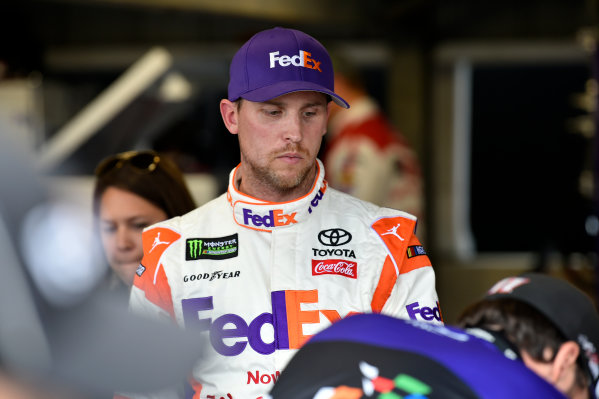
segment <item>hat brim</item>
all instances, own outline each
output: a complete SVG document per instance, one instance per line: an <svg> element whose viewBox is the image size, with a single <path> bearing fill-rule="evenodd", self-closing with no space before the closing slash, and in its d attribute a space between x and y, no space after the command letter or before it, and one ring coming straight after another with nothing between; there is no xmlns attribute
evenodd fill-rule
<svg viewBox="0 0 599 399"><path fill-rule="evenodd" d="M350 108L349 104L341 97L332 91L320 85L311 82L293 81L282 81L250 91L240 94L240 97L253 102L264 102L289 93L303 91L314 91L323 93L330 96L335 103L343 108ZM239 98L229 98L230 101L234 101Z"/></svg>

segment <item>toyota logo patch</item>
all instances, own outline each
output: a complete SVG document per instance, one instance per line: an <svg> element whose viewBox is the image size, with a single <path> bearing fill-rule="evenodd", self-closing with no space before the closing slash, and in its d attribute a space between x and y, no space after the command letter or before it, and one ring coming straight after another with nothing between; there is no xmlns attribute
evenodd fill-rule
<svg viewBox="0 0 599 399"><path fill-rule="evenodd" d="M326 246L340 246L346 244L351 241L352 235L348 231L338 228L334 228L321 231L318 236L320 243Z"/></svg>

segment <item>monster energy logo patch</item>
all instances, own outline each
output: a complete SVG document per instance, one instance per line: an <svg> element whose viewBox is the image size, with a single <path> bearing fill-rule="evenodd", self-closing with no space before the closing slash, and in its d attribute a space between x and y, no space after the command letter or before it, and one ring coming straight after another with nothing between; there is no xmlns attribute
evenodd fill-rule
<svg viewBox="0 0 599 399"><path fill-rule="evenodd" d="M185 256L187 261L202 259L212 259L216 260L232 258L238 255L238 234L234 234L229 236L216 238L191 238L186 240L186 252Z"/></svg>

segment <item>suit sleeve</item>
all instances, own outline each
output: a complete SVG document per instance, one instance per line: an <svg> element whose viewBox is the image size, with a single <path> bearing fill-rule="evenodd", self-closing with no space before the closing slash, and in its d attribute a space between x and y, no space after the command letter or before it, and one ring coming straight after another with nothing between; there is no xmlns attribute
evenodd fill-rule
<svg viewBox="0 0 599 399"><path fill-rule="evenodd" d="M164 227L153 227L143 232L142 237L144 254L133 281L129 304L130 309L136 313L141 314L159 319L169 318L175 321L174 310L170 284L163 265L163 255L170 246L181 237L179 233Z"/></svg>
<svg viewBox="0 0 599 399"><path fill-rule="evenodd" d="M426 321L439 324L443 323L438 297L435 286L435 274L429 258L415 233L416 219L400 216L380 218L372 224L372 228L380 239L387 253L371 303L372 311L386 314L395 317Z"/></svg>
<svg viewBox="0 0 599 399"><path fill-rule="evenodd" d="M162 255L172 244L180 238L180 234L170 229L162 227L151 227L142 234L144 254L135 276L129 300L129 307L132 312L157 320L174 322L174 311L170 285L162 263ZM139 394L125 393L120 392L114 395L113 399L172 399L180 397L174 388L170 388L160 392Z"/></svg>

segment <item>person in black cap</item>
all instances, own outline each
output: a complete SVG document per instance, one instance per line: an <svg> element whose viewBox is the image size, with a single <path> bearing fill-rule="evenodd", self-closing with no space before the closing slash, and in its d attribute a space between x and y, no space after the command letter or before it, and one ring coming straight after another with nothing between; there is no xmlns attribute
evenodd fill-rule
<svg viewBox="0 0 599 399"><path fill-rule="evenodd" d="M82 222L82 214L51 198L46 189L44 179L34 168L34 156L13 141L9 131L0 125L0 214L0 274L0 396L4 399L54 397L54 392L62 398L110 398L115 391L141 392L158 391L180 385L203 352L194 335L172 326L131 315L125 307L96 289L104 273L92 259L86 238L93 234Z"/></svg>
<svg viewBox="0 0 599 399"><path fill-rule="evenodd" d="M271 390L269 399L359 399L363 398L382 399L491 399L524 398L565 399L560 392L525 366L522 362L508 358L491 343L453 327L428 324L420 321L399 319L379 314L360 314L343 319L317 334L307 342L291 360Z"/></svg>
<svg viewBox="0 0 599 399"><path fill-rule="evenodd" d="M458 320L458 324L473 333L487 335L520 358L531 369L551 383L558 389L570 398L599 398L599 315L596 307L590 298L584 293L565 280L539 273L526 273L521 275L502 279L489 290L483 299L471 305L463 311Z"/></svg>

